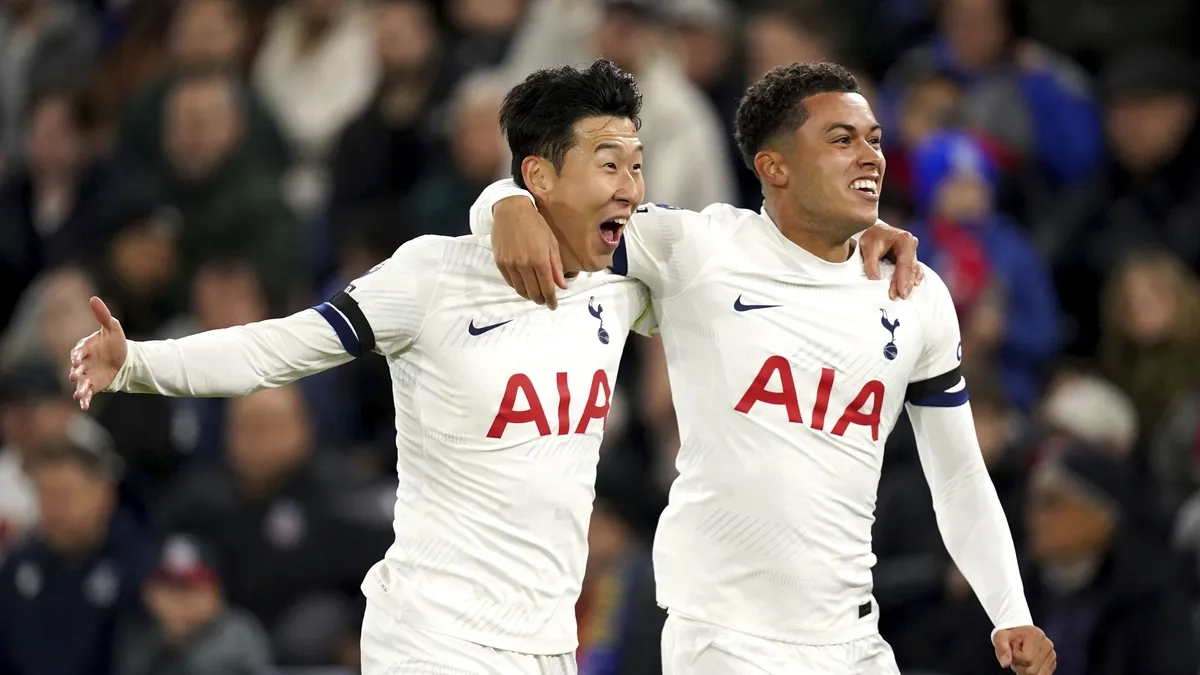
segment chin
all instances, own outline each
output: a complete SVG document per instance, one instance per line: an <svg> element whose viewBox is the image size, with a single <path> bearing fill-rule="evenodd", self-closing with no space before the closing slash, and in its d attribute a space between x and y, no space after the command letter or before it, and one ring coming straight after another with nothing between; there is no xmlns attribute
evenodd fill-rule
<svg viewBox="0 0 1200 675"><path fill-rule="evenodd" d="M856 214L852 222L855 229L855 233L863 231L875 225L879 218L879 211L876 209L869 213Z"/></svg>
<svg viewBox="0 0 1200 675"><path fill-rule="evenodd" d="M590 272L597 272L605 270L611 266L613 258L612 254L606 254L593 256L590 260L584 261L583 266L583 271Z"/></svg>

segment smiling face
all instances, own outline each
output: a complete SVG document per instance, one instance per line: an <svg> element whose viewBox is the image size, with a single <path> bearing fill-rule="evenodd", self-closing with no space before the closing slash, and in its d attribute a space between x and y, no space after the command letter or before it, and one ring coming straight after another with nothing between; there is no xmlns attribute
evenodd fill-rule
<svg viewBox="0 0 1200 675"><path fill-rule="evenodd" d="M631 119L606 116L593 116L577 121L574 126L575 143L566 153L557 173L544 159L540 179L527 180L533 193L544 206L544 210L562 245L564 270L599 271L611 265L613 254L619 244L624 226L644 197L645 187L641 169L643 148Z"/></svg>
<svg viewBox="0 0 1200 675"><path fill-rule="evenodd" d="M787 187L788 196L810 220L829 232L834 241L841 241L873 225L878 218L880 192L886 165L881 148L881 128L864 96L856 93L820 93L801 101L809 117L790 137L781 142L783 161L789 172Z"/></svg>

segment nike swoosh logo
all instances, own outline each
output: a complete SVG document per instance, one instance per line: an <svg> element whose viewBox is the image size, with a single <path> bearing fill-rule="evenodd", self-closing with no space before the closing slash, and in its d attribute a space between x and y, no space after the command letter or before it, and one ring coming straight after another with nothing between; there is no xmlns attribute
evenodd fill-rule
<svg viewBox="0 0 1200 675"><path fill-rule="evenodd" d="M469 325L468 331L470 335L475 336L481 335L487 332L507 324L511 322L512 320L505 321L490 325L477 327L473 324L473 319Z"/></svg>
<svg viewBox="0 0 1200 675"><path fill-rule="evenodd" d="M761 309L779 307L783 305L759 304L752 305L750 304L742 304L742 295L739 295L734 304L735 311L742 312Z"/></svg>

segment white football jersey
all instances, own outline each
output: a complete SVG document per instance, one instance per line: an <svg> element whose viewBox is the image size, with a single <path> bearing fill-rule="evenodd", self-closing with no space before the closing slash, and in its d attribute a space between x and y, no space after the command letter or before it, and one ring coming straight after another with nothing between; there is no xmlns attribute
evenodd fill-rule
<svg viewBox="0 0 1200 675"><path fill-rule="evenodd" d="M683 615L772 639L811 644L845 643L877 632L877 609L873 604L871 529L885 441L909 396L944 396L946 406L965 402L965 390L945 394L959 385L960 338L957 318L946 287L931 269L908 300L889 300L890 265L881 281L868 280L857 248L848 261L835 264L819 259L785 238L766 215L718 204L698 213L643 206L628 226L613 269L645 281L654 292L680 430L679 472L656 535L654 558L660 603Z"/></svg>
<svg viewBox="0 0 1200 675"><path fill-rule="evenodd" d="M660 520L654 544L654 562L659 603L684 616L766 638L806 644L843 644L877 632L877 608L873 602L871 532L884 444L906 401L916 397L931 406L961 406L968 397L959 372L961 352L957 317L944 283L930 269L907 301L889 300L890 265L883 280L867 280L858 248L847 262L835 264L819 259L785 238L766 214L718 204L699 213L653 205L641 206L625 229L611 269L649 285L662 335L681 441L669 504ZM472 208L472 230L486 234L492 227L491 206L502 198L527 194L506 180L489 187Z"/></svg>
<svg viewBox="0 0 1200 675"><path fill-rule="evenodd" d="M388 358L393 381L396 413L399 482L395 512L396 541L363 582L365 596L408 625L496 648L530 654L562 654L577 647L575 608L583 577L598 455L624 344L630 328L648 329L652 321L646 288L638 282L606 273L580 275L570 280L555 312L517 297L496 269L488 237L425 237L406 243L389 259L317 309L334 327L348 352L358 354L373 348Z"/></svg>

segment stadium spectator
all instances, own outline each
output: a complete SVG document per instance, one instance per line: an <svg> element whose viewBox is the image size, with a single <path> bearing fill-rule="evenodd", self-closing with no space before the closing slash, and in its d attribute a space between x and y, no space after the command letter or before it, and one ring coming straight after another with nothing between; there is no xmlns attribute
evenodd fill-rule
<svg viewBox="0 0 1200 675"><path fill-rule="evenodd" d="M448 32L444 65L441 75L440 95L444 96L451 91L471 73L478 70L489 70L500 65L506 53L514 31L521 16L526 0L450 0L444 4L448 27Z"/></svg>
<svg viewBox="0 0 1200 675"><path fill-rule="evenodd" d="M1072 327L1068 340L1073 354L1085 357L1093 353L1098 344L1102 312L1096 288L1102 286L1130 248L1155 247L1170 250L1195 272L1200 272L1200 189L1200 117L1197 112L1200 99L1195 65L1187 57L1171 52L1157 50L1133 52L1115 57L1102 74L1100 81L1105 103L1105 119L1111 157L1095 181L1076 192L1067 193L1058 208L1050 210L1041 228L1047 241L1043 246L1053 257L1063 305Z"/></svg>
<svg viewBox="0 0 1200 675"><path fill-rule="evenodd" d="M68 0L7 0L0 8L0 174L22 159L27 107L39 91L49 88L69 88L83 84L90 73L89 66L95 54L97 39L95 27L78 5Z"/></svg>
<svg viewBox="0 0 1200 675"><path fill-rule="evenodd" d="M507 89L502 79L490 73L480 72L472 75L460 84L446 111L451 120L447 142L450 157L429 167L428 175L415 186L411 198L413 213L425 233L455 236L469 233L468 214L471 200L512 165L499 125L498 116Z"/></svg>
<svg viewBox="0 0 1200 675"><path fill-rule="evenodd" d="M1200 280L1171 253L1156 252L1132 256L1115 272L1106 293L1102 329L1101 362L1108 375L1132 397L1137 408L1140 428L1154 430L1170 405L1177 397L1200 382Z"/></svg>
<svg viewBox="0 0 1200 675"><path fill-rule="evenodd" d="M965 112L969 125L984 131L1028 161L1031 168L1040 171L1050 183L1057 186L1077 184L1092 177L1103 151L1099 117L1086 75L1071 61L1020 34L1021 26L1014 25L1014 15L1020 11L1019 3L1008 0L949 0L939 4L939 34L926 44L909 52L890 69L887 81L893 100L915 82L936 74L952 77L966 89Z"/></svg>
<svg viewBox="0 0 1200 675"><path fill-rule="evenodd" d="M185 475L163 505L160 513L165 529L194 532L210 539L225 562L228 600L250 611L268 629L276 655L285 663L314 664L329 663L345 634L356 635L358 629L353 610L362 611L357 589L363 571L381 557L389 534L354 525L340 509L344 479L337 463L315 463L311 422L299 390L291 387L265 391L230 402L225 461Z"/></svg>
<svg viewBox="0 0 1200 675"><path fill-rule="evenodd" d="M328 198L329 186L327 163L340 132L369 102L379 79L379 65L374 55L375 41L371 13L363 0L288 0L279 5L270 17L265 37L253 67L254 86L265 99L294 153L286 190L289 202L299 213L309 214L324 206Z"/></svg>
<svg viewBox="0 0 1200 675"><path fill-rule="evenodd" d="M246 93L231 76L209 70L177 79L166 102L165 145L171 170L163 174L146 176L144 189L151 199L177 208L182 222L175 245L183 289L206 262L215 258L241 257L254 261L272 307L283 307L297 277L299 229L292 213L284 201L276 173L254 148L243 143L247 126Z"/></svg>
<svg viewBox="0 0 1200 675"><path fill-rule="evenodd" d="M1136 494L1120 462L1107 453L1085 446L1071 446L1040 464L1032 475L1028 510L1030 555L1034 564L1025 586L1034 615L1054 642L1059 657L1059 675L1191 675L1197 672L1196 638L1191 624L1191 609L1186 595L1179 591L1187 586L1177 561L1161 542L1146 534L1135 516L1132 502Z"/></svg>
<svg viewBox="0 0 1200 675"><path fill-rule="evenodd" d="M35 449L27 466L37 493L41 521L36 534L11 553L0 572L0 670L21 675L106 675L112 672L115 633L120 615L139 608L139 587L154 565L154 542L133 514L118 501L121 461L102 443L83 444L73 440L61 439Z"/></svg>
<svg viewBox="0 0 1200 675"><path fill-rule="evenodd" d="M1132 400L1118 387L1102 377L1092 374L1073 374L1050 385L1039 407L1043 435L1051 439L1062 437L1085 442L1098 449L1108 451L1120 460L1130 459L1135 450L1139 435L1137 412Z"/></svg>
<svg viewBox="0 0 1200 675"><path fill-rule="evenodd" d="M26 460L35 449L52 440L64 437L70 420L79 414L68 395L59 375L50 364L40 361L26 361L18 364L0 373L0 426L5 442L0 448L0 560L38 520L37 495L25 468Z"/></svg>
<svg viewBox="0 0 1200 675"><path fill-rule="evenodd" d="M660 6L646 0L604 0L605 10L593 37L600 55L635 75L644 99L639 136L645 147L644 177L647 185L653 188L647 199L683 208L699 210L713 203L729 202L735 199L735 185L724 130L711 103L700 89L689 81L680 59L669 47L674 37Z"/></svg>
<svg viewBox="0 0 1200 675"><path fill-rule="evenodd" d="M167 170L169 163L163 143L167 99L179 81L193 71L202 70L222 71L240 83L248 54L246 17L238 0L180 0L171 14L167 41L166 72L155 78L135 93L127 104L121 120L118 147L122 160L136 169L151 171ZM288 165L290 152L274 119L265 107L260 92L245 88L243 102L247 119L242 142L266 164L281 171Z"/></svg>
<svg viewBox="0 0 1200 675"><path fill-rule="evenodd" d="M1029 410L1036 399L1043 370L1060 347L1057 302L1049 271L1026 234L994 205L999 169L973 138L959 132L942 132L929 137L914 150L912 170L917 219L906 226L923 241L922 258L942 276L954 297L963 327L964 353L975 359L994 362L1009 399L1023 410Z"/></svg>
<svg viewBox="0 0 1200 675"><path fill-rule="evenodd" d="M0 347L0 366L9 366L30 358L41 358L53 360L54 355L61 353L87 334L87 326L80 322L77 311L87 305L88 299L96 290L89 275L77 266L65 266L41 276L23 295Z"/></svg>
<svg viewBox="0 0 1200 675"><path fill-rule="evenodd" d="M225 597L219 557L208 543L186 533L175 533L166 538L154 572L142 590L149 617L133 616L120 629L115 675L266 675L272 673L270 647L263 629L253 617L238 609L229 606Z"/></svg>
<svg viewBox="0 0 1200 675"><path fill-rule="evenodd" d="M36 96L30 107L28 129L24 144L26 159L0 180L0 221L6 225L0 229L0 326L8 320L23 292L40 272L70 262L82 262L89 251L103 240L103 210L112 200L113 180L105 162L100 160L96 146L94 110L86 98L66 91L48 91Z"/></svg>
<svg viewBox="0 0 1200 675"><path fill-rule="evenodd" d="M428 137L431 123L428 109L436 82L443 47L431 8L424 0L390 0L375 7L376 51L381 72L379 85L372 103L342 131L331 163L332 187L329 210L334 226L334 241L340 244L348 225L344 220L354 208L375 200L391 200L398 211L402 200L423 175L432 151Z"/></svg>

